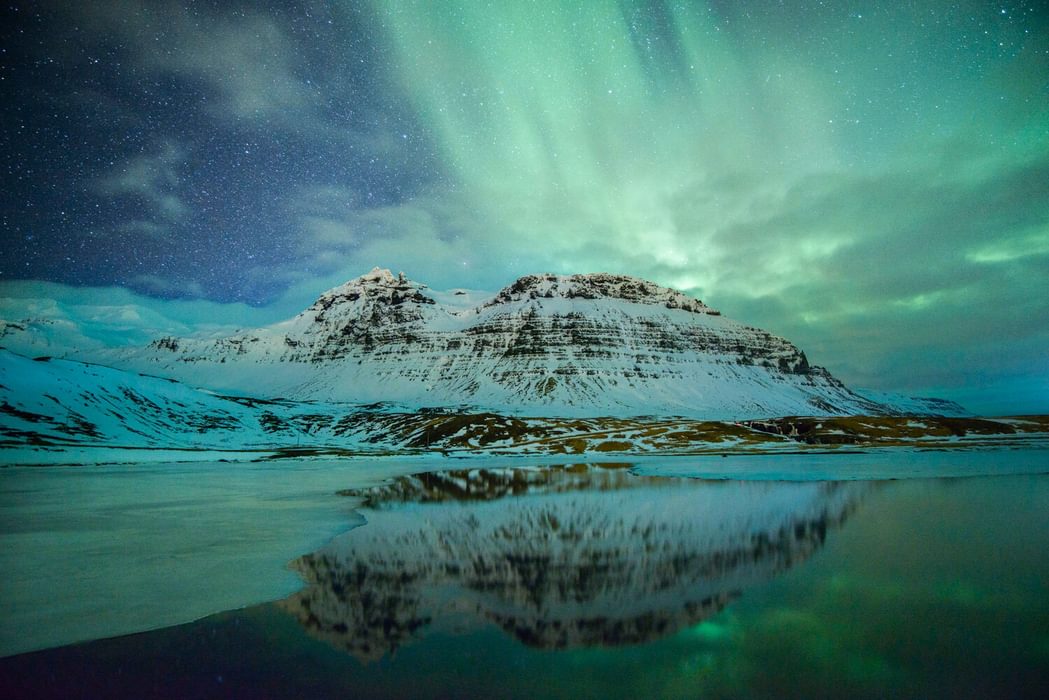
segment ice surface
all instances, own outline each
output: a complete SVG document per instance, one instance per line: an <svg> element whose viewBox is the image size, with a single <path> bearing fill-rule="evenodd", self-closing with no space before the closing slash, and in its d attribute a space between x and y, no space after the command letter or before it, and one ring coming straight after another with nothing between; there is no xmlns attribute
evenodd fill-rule
<svg viewBox="0 0 1049 700"><path fill-rule="evenodd" d="M637 459L634 472L646 475L720 479L796 481L855 480L967 477L1049 473L1049 449L965 451L914 450L888 448L866 453L816 453L801 455L732 455L728 457L709 456L672 459Z"/></svg>
<svg viewBox="0 0 1049 700"><path fill-rule="evenodd" d="M431 631L442 633L491 622L529 646L557 649L634 644L662 638L711 616L747 588L767 580L809 557L875 487L868 483L715 482L692 479L644 478L613 468L567 469L467 469L426 478L408 477L362 495L369 505L361 511L368 523L297 562L311 586L282 603L314 634L366 661L380 659Z"/></svg>
<svg viewBox="0 0 1049 700"><path fill-rule="evenodd" d="M465 460L367 459L121 465L104 467L9 468L0 470L0 602L5 618L0 630L0 656L177 624L217 612L284 597L301 587L301 580L287 568L290 560L318 549L337 535L360 523L353 499L335 495L338 490L365 487L398 476L426 471L566 463L562 456L548 459L492 457ZM869 454L792 455L663 458L651 456L626 460L638 474L757 480L817 481L988 475L1049 472L1049 450L966 452L926 452L895 450Z"/></svg>
<svg viewBox="0 0 1049 700"><path fill-rule="evenodd" d="M369 463L346 459L340 462L161 464L81 468L11 468L0 471L0 599L4 616L0 631L0 656L182 623L216 612L282 597L300 588L301 580L285 566L291 559L317 548L359 522L352 512L353 500L335 495L341 489L420 469L408 462Z"/></svg>

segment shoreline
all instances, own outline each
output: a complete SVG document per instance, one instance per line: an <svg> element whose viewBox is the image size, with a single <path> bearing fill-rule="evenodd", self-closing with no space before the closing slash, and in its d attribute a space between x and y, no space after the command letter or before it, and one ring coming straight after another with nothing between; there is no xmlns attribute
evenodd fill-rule
<svg viewBox="0 0 1049 700"><path fill-rule="evenodd" d="M468 461L499 459L541 461L546 463L620 461L658 458L783 456L900 454L904 453L1036 450L1049 448L1049 432L1021 432L1010 434L985 434L948 437L930 436L914 438L896 437L862 441L831 443L808 443L771 435L767 439L732 442L697 442L678 447L654 448L631 443L631 449L584 449L577 451L557 450L561 443L511 445L490 447L451 446L447 447L367 449L323 444L291 447L279 445L227 449L203 447L155 447L131 445L93 445L69 444L0 446L0 470L18 467L82 467L139 464L216 462L236 464L277 461L355 460L445 460ZM571 436L578 441L592 436Z"/></svg>

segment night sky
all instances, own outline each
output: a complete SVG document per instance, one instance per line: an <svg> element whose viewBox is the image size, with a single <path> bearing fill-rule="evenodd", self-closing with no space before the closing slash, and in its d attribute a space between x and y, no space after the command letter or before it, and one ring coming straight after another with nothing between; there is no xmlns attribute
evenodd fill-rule
<svg viewBox="0 0 1049 700"><path fill-rule="evenodd" d="M139 309L140 325L269 322L293 314L327 288L381 265L433 286L497 289L523 273L604 271L636 275L694 294L727 315L784 335L850 385L944 395L985 413L1049 411L1049 15L1044 2L598 2L234 2L99 1L8 3L0 12L0 145L3 149L1 311L7 321L46 307L72 318L104 306Z"/></svg>

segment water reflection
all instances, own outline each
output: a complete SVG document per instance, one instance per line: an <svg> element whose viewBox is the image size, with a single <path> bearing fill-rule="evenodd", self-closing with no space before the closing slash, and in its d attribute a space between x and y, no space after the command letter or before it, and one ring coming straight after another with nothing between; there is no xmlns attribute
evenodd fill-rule
<svg viewBox="0 0 1049 700"><path fill-rule="evenodd" d="M491 622L528 646L550 649L633 644L656 640L712 616L745 590L806 559L823 544L828 531L840 526L872 486L861 482L798 483L709 481L636 476L610 465L577 465L565 467L463 470L403 477L386 486L345 493L364 499L361 511L368 523L293 563L310 585L281 604L311 633L364 660L381 659L429 629L457 633Z"/></svg>

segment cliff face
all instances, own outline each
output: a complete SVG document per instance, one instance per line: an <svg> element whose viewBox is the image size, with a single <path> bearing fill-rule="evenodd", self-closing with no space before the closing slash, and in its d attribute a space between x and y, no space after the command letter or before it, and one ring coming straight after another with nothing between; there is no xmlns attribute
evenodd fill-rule
<svg viewBox="0 0 1049 700"><path fill-rule="evenodd" d="M364 402L391 401L420 406L472 406L514 413L555 413L564 415L653 414L727 418L768 415L879 412L879 405L853 393L821 368L810 366L803 352L782 338L726 318L698 300L640 279L608 274L525 276L477 305L464 308L406 278L378 269L323 294L313 305L289 321L216 340L159 339L143 350L119 353L115 362L216 389L291 399Z"/></svg>
<svg viewBox="0 0 1049 700"><path fill-rule="evenodd" d="M365 524L294 564L311 585L282 603L312 633L364 659L380 659L430 629L473 623L492 623L527 645L548 648L634 644L658 639L713 615L736 596L807 558L859 503L869 484L706 483L694 480L637 477L621 470L576 466L571 468L472 470L400 478L390 485L348 494L365 500Z"/></svg>

